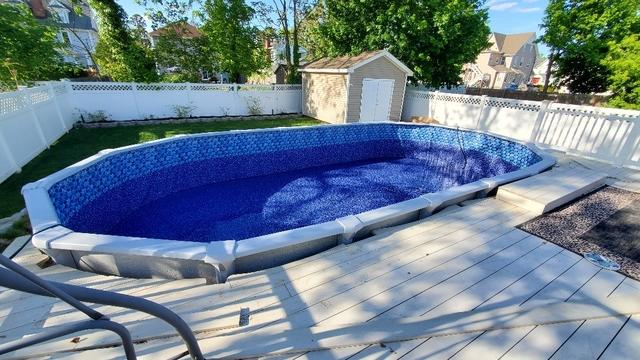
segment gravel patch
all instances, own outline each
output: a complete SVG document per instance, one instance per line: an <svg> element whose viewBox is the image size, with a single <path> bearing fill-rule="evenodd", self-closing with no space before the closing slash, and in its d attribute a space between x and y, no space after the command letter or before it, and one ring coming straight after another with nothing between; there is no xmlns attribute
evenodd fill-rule
<svg viewBox="0 0 640 360"><path fill-rule="evenodd" d="M605 187L589 194L584 197L557 210L534 219L519 226L520 229L557 244L563 247L580 254L587 252L597 252L619 263L621 267L621 272L628 276L640 280L640 254L640 224L636 224L640 211L640 194L612 187Z"/></svg>

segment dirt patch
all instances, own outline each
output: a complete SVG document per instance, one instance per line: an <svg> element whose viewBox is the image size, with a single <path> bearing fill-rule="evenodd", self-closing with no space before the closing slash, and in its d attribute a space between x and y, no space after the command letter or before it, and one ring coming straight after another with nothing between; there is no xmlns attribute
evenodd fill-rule
<svg viewBox="0 0 640 360"><path fill-rule="evenodd" d="M611 187L604 187L554 211L536 218L519 226L523 230L552 242L577 253L594 252L600 253L619 263L621 267L621 272L640 281L640 194Z"/></svg>

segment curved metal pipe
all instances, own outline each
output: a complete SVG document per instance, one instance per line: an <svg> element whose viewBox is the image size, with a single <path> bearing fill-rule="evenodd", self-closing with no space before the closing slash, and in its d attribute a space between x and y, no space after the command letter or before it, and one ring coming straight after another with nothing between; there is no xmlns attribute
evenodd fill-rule
<svg viewBox="0 0 640 360"><path fill-rule="evenodd" d="M167 308L159 304L142 298L111 292L77 286L51 281L43 280L78 300L91 303L115 306L124 308L128 308L143 312L159 318L171 325L175 329L185 342L192 358L198 360L203 360L205 359L194 335L187 323L179 316ZM34 284L15 276L13 272L5 269L0 269L0 285L6 287L33 294L53 297L52 294Z"/></svg>
<svg viewBox="0 0 640 360"><path fill-rule="evenodd" d="M86 320L75 324L62 326L50 331L45 332L14 341L0 346L0 355L6 354L16 350L41 343L84 330L97 329L109 330L117 334L121 339L127 360L135 360L137 359L131 336L128 330L122 325L109 320L100 320Z"/></svg>

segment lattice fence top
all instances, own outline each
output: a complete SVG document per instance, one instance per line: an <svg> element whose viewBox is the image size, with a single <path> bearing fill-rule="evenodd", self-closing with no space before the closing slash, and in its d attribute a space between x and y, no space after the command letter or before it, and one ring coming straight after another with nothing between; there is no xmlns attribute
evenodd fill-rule
<svg viewBox="0 0 640 360"><path fill-rule="evenodd" d="M406 96L413 98L420 99L426 99L431 100L435 98L436 94L435 92L422 91L412 90L407 90L406 92Z"/></svg>
<svg viewBox="0 0 640 360"><path fill-rule="evenodd" d="M223 92L227 92L234 91L234 85L226 84L191 84L191 90L194 91L204 91Z"/></svg>
<svg viewBox="0 0 640 360"><path fill-rule="evenodd" d="M576 116L606 117L627 119L631 120L640 119L640 111L608 108L567 104L551 102L546 111L552 113L558 113ZM413 99L420 99L439 102L445 102L461 104L481 105L483 96L419 90L407 90L406 97ZM484 106L489 107L519 110L531 112L537 112L542 110L542 102L534 101L512 99L489 97L484 97L485 101Z"/></svg>
<svg viewBox="0 0 640 360"><path fill-rule="evenodd" d="M485 102L485 106L492 107L496 107L510 109L535 112L540 111L541 107L541 102L519 100L515 100L500 98L487 97Z"/></svg>
<svg viewBox="0 0 640 360"><path fill-rule="evenodd" d="M148 84L136 84L136 90L143 91L183 91L188 90L188 84L172 83L152 83Z"/></svg>
<svg viewBox="0 0 640 360"><path fill-rule="evenodd" d="M552 103L547 110L551 112L577 116L614 117L629 119L640 119L640 111L629 110L586 106L568 104L556 103Z"/></svg>
<svg viewBox="0 0 640 360"><path fill-rule="evenodd" d="M134 84L128 83L116 83L100 82L98 83L71 83L71 89L75 91L122 91L133 90Z"/></svg>
<svg viewBox="0 0 640 360"><path fill-rule="evenodd" d="M302 90L301 85L273 85L237 84L212 84L190 83L151 83L147 84L141 83L123 83L101 82L83 82L81 83L71 83L71 89L74 91L94 91L98 92L105 91L131 91L135 90L140 91L203 91L218 92L241 91L279 91Z"/></svg>
<svg viewBox="0 0 640 360"><path fill-rule="evenodd" d="M39 86L34 88L24 89L17 91L5 93L0 93L0 116L2 116L16 112L37 104L52 100L55 95L52 94L46 86Z"/></svg>
<svg viewBox="0 0 640 360"><path fill-rule="evenodd" d="M482 101L482 98L475 96L458 94L446 93L438 93L435 99L438 101L442 101L453 102L461 104L480 105Z"/></svg>

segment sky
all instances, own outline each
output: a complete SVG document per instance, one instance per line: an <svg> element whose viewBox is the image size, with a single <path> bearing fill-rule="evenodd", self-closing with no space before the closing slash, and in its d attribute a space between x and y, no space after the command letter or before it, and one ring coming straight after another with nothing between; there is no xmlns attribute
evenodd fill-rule
<svg viewBox="0 0 640 360"><path fill-rule="evenodd" d="M541 23L548 0L487 0L486 5L489 9L490 25L491 31L507 33L535 32L540 36L540 31L539 24ZM129 16L135 14L144 14L144 8L136 4L134 0L116 0L125 10ZM541 53L546 55L549 51L543 46L539 45L539 49Z"/></svg>

